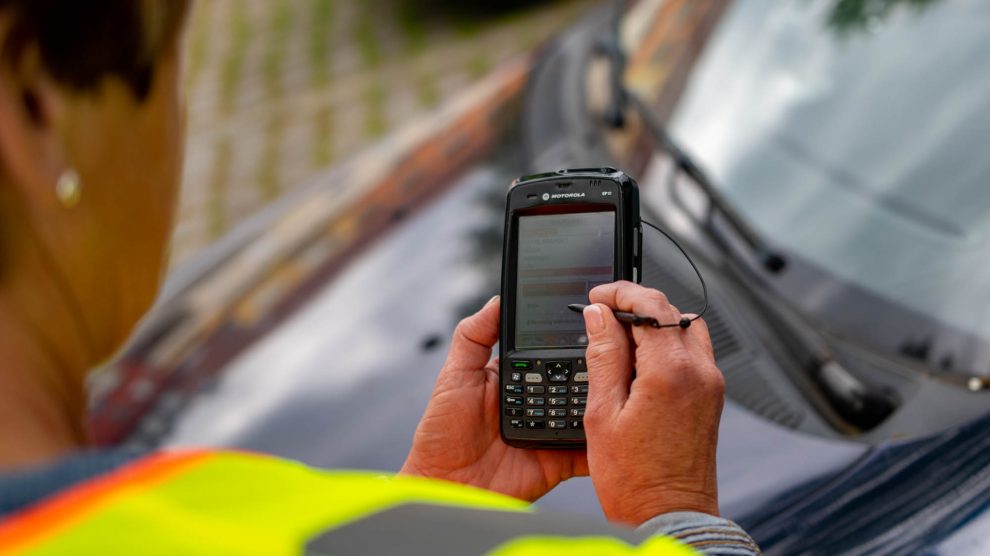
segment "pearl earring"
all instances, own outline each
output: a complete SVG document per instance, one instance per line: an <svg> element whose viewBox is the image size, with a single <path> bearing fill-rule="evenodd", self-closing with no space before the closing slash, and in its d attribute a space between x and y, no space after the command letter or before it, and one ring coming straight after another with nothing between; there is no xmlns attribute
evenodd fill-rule
<svg viewBox="0 0 990 556"><path fill-rule="evenodd" d="M79 176L75 170L70 168L63 172L56 183L55 192L57 197L64 207L71 208L77 205L81 198L82 188Z"/></svg>

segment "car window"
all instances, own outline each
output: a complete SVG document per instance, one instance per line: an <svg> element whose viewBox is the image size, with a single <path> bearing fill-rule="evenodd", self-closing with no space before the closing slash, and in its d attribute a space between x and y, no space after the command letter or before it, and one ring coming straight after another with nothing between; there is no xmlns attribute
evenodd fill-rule
<svg viewBox="0 0 990 556"><path fill-rule="evenodd" d="M843 31L827 25L833 2L781 2L750 0L733 3L707 46L671 122L673 133L710 172L747 218L776 244L832 274L898 306L905 307L986 341L990 338L990 256L990 156L986 155L990 129L990 5L979 1L933 1L921 10L902 6L858 29Z"/></svg>

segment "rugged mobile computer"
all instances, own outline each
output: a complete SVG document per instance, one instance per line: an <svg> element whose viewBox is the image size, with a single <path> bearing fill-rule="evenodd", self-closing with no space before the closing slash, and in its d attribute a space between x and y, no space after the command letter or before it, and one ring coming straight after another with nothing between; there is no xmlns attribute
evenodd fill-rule
<svg viewBox="0 0 990 556"><path fill-rule="evenodd" d="M587 339L583 316L568 309L570 303L588 303L588 292L597 285L620 280L639 281L641 272L641 231L638 190L635 180L612 168L562 170L519 178L512 184L507 201L502 265L500 351L500 422L502 438L511 446L539 448L582 448L585 444L583 421L588 390L588 374L585 358Z"/></svg>

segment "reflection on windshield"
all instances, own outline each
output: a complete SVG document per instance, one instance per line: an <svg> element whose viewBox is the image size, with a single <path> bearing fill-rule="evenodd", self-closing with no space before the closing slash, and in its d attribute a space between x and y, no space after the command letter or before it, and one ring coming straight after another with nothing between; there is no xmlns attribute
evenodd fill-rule
<svg viewBox="0 0 990 556"><path fill-rule="evenodd" d="M990 136L990 34L986 33L990 5L981 1L930 2L925 10L890 7L884 20L863 33L834 33L827 26L839 14L830 3L753 1L734 2L708 45L671 125L675 136L698 158L752 223L770 239L820 268L891 303L986 340L990 339L990 319L985 307L990 306L990 228L990 159L985 152ZM972 361L985 370L990 361Z"/></svg>
<svg viewBox="0 0 990 556"><path fill-rule="evenodd" d="M858 32L867 32L874 33L880 30L885 19L905 8L921 10L940 0L837 0L828 17L828 25L842 35L846 35Z"/></svg>

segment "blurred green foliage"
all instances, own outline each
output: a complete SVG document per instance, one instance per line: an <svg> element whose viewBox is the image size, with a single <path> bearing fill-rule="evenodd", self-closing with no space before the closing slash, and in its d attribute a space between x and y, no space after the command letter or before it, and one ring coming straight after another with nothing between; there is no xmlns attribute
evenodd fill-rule
<svg viewBox="0 0 990 556"><path fill-rule="evenodd" d="M363 0L360 4L357 20L353 28L353 39L363 64L367 68L375 68L381 65L383 58L382 49L376 31L378 14L376 8L381 8L375 0Z"/></svg>
<svg viewBox="0 0 990 556"><path fill-rule="evenodd" d="M271 12L269 16L270 38L267 42L263 68L266 91L272 96L278 96L281 92L281 77L283 63L287 53L287 46L290 38L293 18L292 7L287 0L275 0L270 5Z"/></svg>
<svg viewBox="0 0 990 556"><path fill-rule="evenodd" d="M333 158L333 136L334 114L332 106L327 102L319 107L313 117L314 133L310 160L312 168L321 168L326 166L332 162Z"/></svg>
<svg viewBox="0 0 990 556"><path fill-rule="evenodd" d="M242 76L245 54L254 32L251 20L244 5L231 11L231 28L232 36L228 49L224 55L221 71L220 94L219 104L224 113L229 113L232 109L235 95Z"/></svg>
<svg viewBox="0 0 990 556"><path fill-rule="evenodd" d="M939 0L838 0L828 16L828 26L840 34L845 35L857 32L871 31L884 19L897 9L901 7L906 7L921 11Z"/></svg>
<svg viewBox="0 0 990 556"><path fill-rule="evenodd" d="M368 83L363 95L364 111L365 116L364 125L364 137L371 139L381 137L388 129L388 121L386 111L387 92L385 84L379 79L372 79Z"/></svg>
<svg viewBox="0 0 990 556"><path fill-rule="evenodd" d="M332 28L334 17L334 0L313 0L311 8L311 18L309 22L309 28L308 55L313 82L317 85L325 85L329 79L330 71L330 39L333 33Z"/></svg>
<svg viewBox="0 0 990 556"><path fill-rule="evenodd" d="M279 174L281 154L280 150L284 126L284 121L280 114L274 114L269 117L265 131L265 143L259 163L257 181L260 197L266 201L270 201L278 197L281 192L281 183Z"/></svg>

